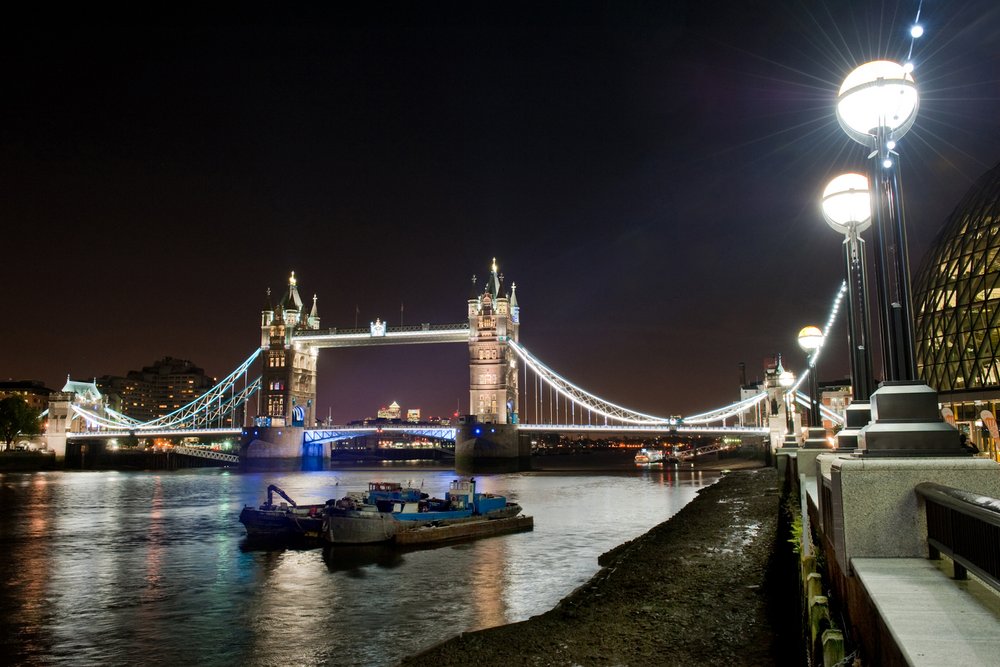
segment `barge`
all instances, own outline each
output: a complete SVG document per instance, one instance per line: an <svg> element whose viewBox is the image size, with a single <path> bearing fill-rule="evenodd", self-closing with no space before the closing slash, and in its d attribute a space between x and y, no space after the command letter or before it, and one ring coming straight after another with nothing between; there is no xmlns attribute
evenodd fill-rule
<svg viewBox="0 0 1000 667"><path fill-rule="evenodd" d="M495 529L484 524L516 517L521 511L521 507L502 496L476 492L475 479L453 481L444 499L428 498L415 502L397 500L357 505L346 499L337 502L325 512L320 537L330 544L368 544L392 541L405 544L404 534L418 528L440 528L446 526L455 526L451 531L427 533L430 535L439 535L444 541L490 534ZM433 542L436 538L425 538L422 543Z"/></svg>

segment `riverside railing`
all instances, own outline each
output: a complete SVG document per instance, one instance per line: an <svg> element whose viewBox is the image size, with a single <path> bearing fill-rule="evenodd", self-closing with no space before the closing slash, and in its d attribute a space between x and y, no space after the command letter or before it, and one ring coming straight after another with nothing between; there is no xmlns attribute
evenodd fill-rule
<svg viewBox="0 0 1000 667"><path fill-rule="evenodd" d="M931 558L936 559L943 553L954 561L955 579L966 579L967 569L994 588L1000 591L1000 499L993 498L931 482L924 482L916 486L916 493L923 498L926 504L928 543Z"/></svg>

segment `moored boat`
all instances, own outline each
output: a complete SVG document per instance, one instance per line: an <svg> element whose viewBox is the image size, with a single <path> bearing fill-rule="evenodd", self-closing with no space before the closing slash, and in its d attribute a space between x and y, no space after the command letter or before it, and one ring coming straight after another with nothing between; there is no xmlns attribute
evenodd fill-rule
<svg viewBox="0 0 1000 667"><path fill-rule="evenodd" d="M666 454L661 450L643 448L635 455L634 460L636 465L645 466L654 464L663 463Z"/></svg>
<svg viewBox="0 0 1000 667"><path fill-rule="evenodd" d="M514 517L521 512L521 507L502 496L476 492L475 479L465 481L453 481L444 499L425 498L415 501L402 499L382 500L374 504L356 503L352 498L346 498L329 505L324 515L321 537L330 544L363 544L390 541L403 532L423 526L438 526L485 521Z"/></svg>
<svg viewBox="0 0 1000 667"><path fill-rule="evenodd" d="M274 483L267 487L267 501L258 507L246 506L241 510L239 521L245 525L248 539L281 541L316 540L320 537L324 518L332 506L338 505L365 508L369 512L377 512L377 503L417 502L428 497L417 488L393 482L370 482L366 493L348 496L339 501L329 500L322 504L300 505ZM285 501L274 504L274 494L278 495Z"/></svg>
<svg viewBox="0 0 1000 667"><path fill-rule="evenodd" d="M319 537L326 504L299 505L278 486L272 484L267 487L267 501L256 508L248 505L242 509L239 519L245 526L248 538L254 539L285 540L299 538L314 539ZM276 492L285 501L274 505L273 496Z"/></svg>

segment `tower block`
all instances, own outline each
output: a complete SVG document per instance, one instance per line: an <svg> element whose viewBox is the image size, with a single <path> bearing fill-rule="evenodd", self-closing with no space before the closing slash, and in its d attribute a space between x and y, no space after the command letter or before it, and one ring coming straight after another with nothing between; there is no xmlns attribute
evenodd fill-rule
<svg viewBox="0 0 1000 667"><path fill-rule="evenodd" d="M470 405L469 414L475 415L478 421L484 423L513 424L518 423L518 357L509 349L508 340L519 341L519 309L516 296L516 284L508 295L503 292L502 279L494 257L484 291L479 292L473 277L473 291L468 301L470 368Z"/></svg>
<svg viewBox="0 0 1000 667"><path fill-rule="evenodd" d="M300 426L311 427L315 425L317 347L292 342L292 333L298 330L320 328L315 295L311 310L307 315L297 288L296 278L292 271L286 292L276 308L271 305L270 289L267 294L267 303L261 317L262 382L261 393L261 414L259 420L270 426Z"/></svg>

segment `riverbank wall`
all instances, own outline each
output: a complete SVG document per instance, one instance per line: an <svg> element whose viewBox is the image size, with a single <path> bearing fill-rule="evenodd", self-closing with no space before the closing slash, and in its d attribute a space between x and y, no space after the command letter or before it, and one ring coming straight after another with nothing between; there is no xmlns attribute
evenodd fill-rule
<svg viewBox="0 0 1000 667"><path fill-rule="evenodd" d="M103 447L94 447L92 443L86 448L69 444L63 468L69 470L172 470L209 467L225 467L232 465L217 460L177 454L167 449L147 450L139 448L126 448L114 450Z"/></svg>
<svg viewBox="0 0 1000 667"><path fill-rule="evenodd" d="M519 665L747 665L802 664L801 636L796 597L796 564L780 522L780 481L774 469L758 468L727 473L669 520L641 536L601 556L599 573L548 612L518 623L463 634L403 661L402 665L447 665L494 664Z"/></svg>

